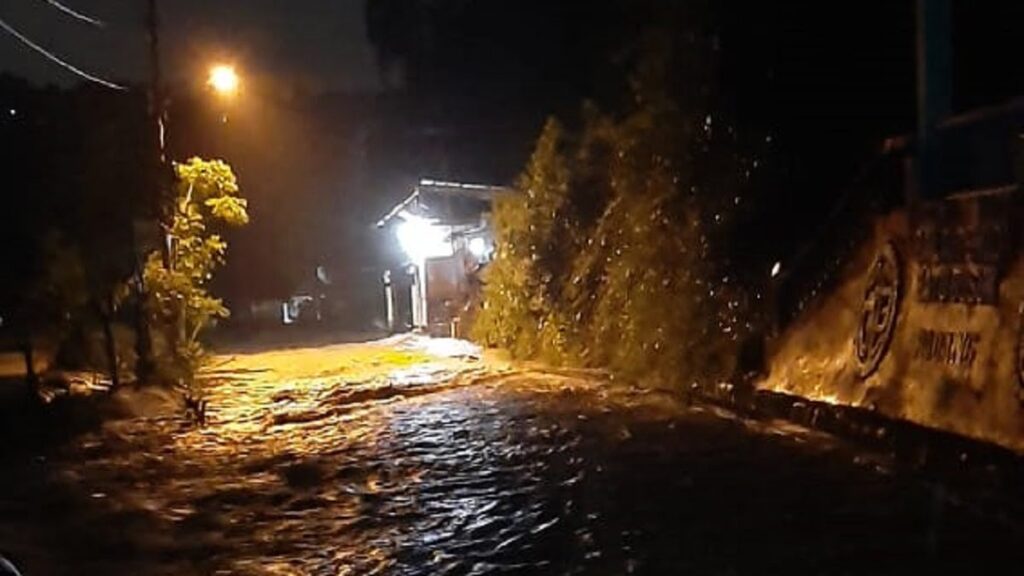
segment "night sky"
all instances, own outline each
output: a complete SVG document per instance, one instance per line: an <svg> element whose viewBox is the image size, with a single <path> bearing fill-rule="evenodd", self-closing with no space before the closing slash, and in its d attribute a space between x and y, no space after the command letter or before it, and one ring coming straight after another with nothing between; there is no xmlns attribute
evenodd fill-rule
<svg viewBox="0 0 1024 576"><path fill-rule="evenodd" d="M235 62L250 76L273 76L276 82L290 82L314 91L375 91L379 83L372 48L366 38L365 0L336 0L328 2L313 0L164 0L160 1L164 41L163 54L171 81L203 71L210 61L220 59ZM43 0L7 0L0 4L0 17L25 34L78 67L108 79L137 83L145 80L147 72L147 50L144 24L145 0L61 0L64 5L108 23L100 30L63 14ZM0 71L7 71L40 83L74 84L79 79L35 54L5 33L0 40Z"/></svg>

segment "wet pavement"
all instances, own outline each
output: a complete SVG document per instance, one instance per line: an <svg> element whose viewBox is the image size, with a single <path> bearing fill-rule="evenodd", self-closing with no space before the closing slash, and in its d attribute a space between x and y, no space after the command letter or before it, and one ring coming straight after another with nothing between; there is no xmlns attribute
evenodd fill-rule
<svg viewBox="0 0 1024 576"><path fill-rule="evenodd" d="M833 437L778 421L750 422L720 409L686 404L676 396L613 383L600 375L509 366L407 340L381 344L259 354L224 360L207 372L210 390L205 426L199 427L170 412L118 419L77 437L57 451L8 456L0 506L0 547L20 560L27 576L50 574L317 574L805 574L986 573L1020 566L1024 528L1020 502L999 485L984 494L962 494Z"/></svg>

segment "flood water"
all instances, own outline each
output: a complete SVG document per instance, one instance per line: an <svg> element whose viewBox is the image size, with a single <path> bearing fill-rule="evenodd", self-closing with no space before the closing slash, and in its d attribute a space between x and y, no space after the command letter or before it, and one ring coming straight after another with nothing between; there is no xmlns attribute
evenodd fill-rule
<svg viewBox="0 0 1024 576"><path fill-rule="evenodd" d="M672 396L618 387L600 379L519 372L455 381L407 395L397 383L385 394L356 394L309 383L269 385L243 379L221 381L212 391L207 425L201 428L171 416L124 419L78 437L50 454L26 454L11 461L1 504L0 547L14 554L28 576L39 574L411 574L796 574L981 573L1022 560L1020 503L999 493L984 496L1001 503L985 506L826 435L777 422L750 422L708 407L688 406Z"/></svg>

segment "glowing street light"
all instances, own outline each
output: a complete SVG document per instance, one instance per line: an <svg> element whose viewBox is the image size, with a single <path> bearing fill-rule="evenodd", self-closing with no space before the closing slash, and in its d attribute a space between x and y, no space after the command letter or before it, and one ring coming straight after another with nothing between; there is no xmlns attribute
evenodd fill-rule
<svg viewBox="0 0 1024 576"><path fill-rule="evenodd" d="M221 95L226 96L234 95L238 91L240 80L234 68L229 65L215 65L210 70L208 80L208 85L216 92Z"/></svg>

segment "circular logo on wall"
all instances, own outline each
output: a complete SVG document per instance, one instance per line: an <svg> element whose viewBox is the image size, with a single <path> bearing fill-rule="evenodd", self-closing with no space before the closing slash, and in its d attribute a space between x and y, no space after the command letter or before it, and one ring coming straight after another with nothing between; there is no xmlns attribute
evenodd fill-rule
<svg viewBox="0 0 1024 576"><path fill-rule="evenodd" d="M870 269L855 340L855 349L858 377L865 378L875 372L888 350L893 334L897 316L901 290L899 258L894 245L890 242L885 245L876 257Z"/></svg>

